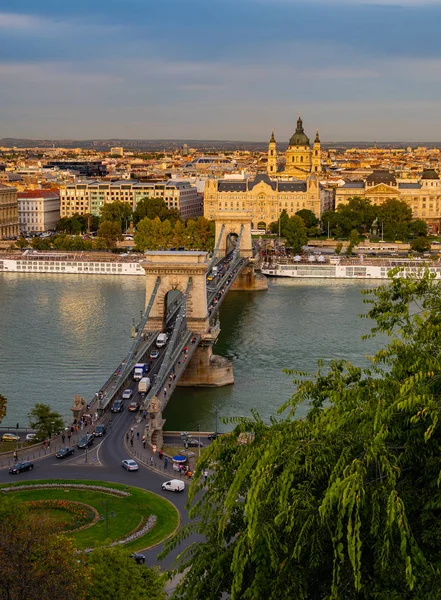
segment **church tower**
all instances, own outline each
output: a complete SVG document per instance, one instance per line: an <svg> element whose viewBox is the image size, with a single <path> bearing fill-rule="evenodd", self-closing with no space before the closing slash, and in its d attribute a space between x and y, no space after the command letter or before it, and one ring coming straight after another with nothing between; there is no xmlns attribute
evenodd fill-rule
<svg viewBox="0 0 441 600"><path fill-rule="evenodd" d="M274 130L272 133L268 148L268 153L267 172L269 176L275 176L277 169L277 154L276 141L274 135Z"/></svg>
<svg viewBox="0 0 441 600"><path fill-rule="evenodd" d="M312 173L321 173L321 146L318 129L317 131L313 147L312 166Z"/></svg>
<svg viewBox="0 0 441 600"><path fill-rule="evenodd" d="M309 139L305 133L303 127L303 123L301 117L299 116L295 133L291 136L286 154L285 175L299 179L305 179L311 173L312 167L312 153Z"/></svg>

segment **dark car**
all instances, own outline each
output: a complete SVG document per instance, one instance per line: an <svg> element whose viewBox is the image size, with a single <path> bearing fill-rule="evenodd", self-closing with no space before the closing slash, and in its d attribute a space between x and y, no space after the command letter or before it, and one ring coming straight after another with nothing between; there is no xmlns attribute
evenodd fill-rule
<svg viewBox="0 0 441 600"><path fill-rule="evenodd" d="M123 404L122 400L116 400L113 405L110 411L115 413L117 412L121 412L123 408Z"/></svg>
<svg viewBox="0 0 441 600"><path fill-rule="evenodd" d="M57 459L58 458L61 459L74 454L75 448L73 447L63 447L65 448L61 448L55 455Z"/></svg>
<svg viewBox="0 0 441 600"><path fill-rule="evenodd" d="M94 434L86 434L86 435L82 437L78 440L77 447L80 449L86 448L91 446L93 443L95 437Z"/></svg>
<svg viewBox="0 0 441 600"><path fill-rule="evenodd" d="M136 400L132 400L129 405L128 407L128 411L133 412L134 412L138 411L140 407L137 401Z"/></svg>
<svg viewBox="0 0 441 600"><path fill-rule="evenodd" d="M136 553L136 552L132 554L131 553L130 558L132 558L139 564L145 564L146 560L146 559L144 554Z"/></svg>
<svg viewBox="0 0 441 600"><path fill-rule="evenodd" d="M215 440L222 434L218 432L214 432L208 435L208 440Z"/></svg>
<svg viewBox="0 0 441 600"><path fill-rule="evenodd" d="M106 425L104 424L100 424L95 427L94 432L93 432L95 436L99 437L103 436L106 432Z"/></svg>
<svg viewBox="0 0 441 600"><path fill-rule="evenodd" d="M14 474L20 473L24 471L29 471L33 470L34 466L33 462L27 461L23 461L25 462L18 462L14 465L9 468L9 473Z"/></svg>

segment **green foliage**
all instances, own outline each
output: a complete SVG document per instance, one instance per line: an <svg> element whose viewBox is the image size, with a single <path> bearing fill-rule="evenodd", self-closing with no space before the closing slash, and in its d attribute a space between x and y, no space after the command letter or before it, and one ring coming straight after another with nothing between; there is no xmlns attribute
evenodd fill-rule
<svg viewBox="0 0 441 600"><path fill-rule="evenodd" d="M441 406L441 288L428 271L413 279L395 279L367 293L368 316L375 321L371 336L379 335L388 343L373 356L371 368L361 369L341 360L332 361L326 370L321 361L314 376L290 370L296 390L291 399L279 409L280 416L265 424L256 413L252 419L230 419L236 425L233 433L218 438L201 457L189 494L190 521L167 546L172 549L196 531L204 540L189 543L182 554L180 569L186 572L173 597L188 600L218 600L224 592L233 600L296 598L300 600L388 600L441 598L441 523L438 516L441 508L441 433L439 417ZM306 418L296 419L299 404L309 406ZM205 483L202 472L207 468L212 472ZM237 443L245 431L248 444Z"/></svg>
<svg viewBox="0 0 441 600"><path fill-rule="evenodd" d="M426 238L428 237L419 237L411 241L410 246L411 249L417 252L425 252L430 250L431 246L430 241Z"/></svg>
<svg viewBox="0 0 441 600"><path fill-rule="evenodd" d="M29 241L23 237L19 237L15 242L17 247L21 249L25 249L25 248L29 247Z"/></svg>
<svg viewBox="0 0 441 600"><path fill-rule="evenodd" d="M139 565L129 556L129 552L119 547L108 548L102 547L95 550L87 556L88 565L91 572L91 582L88 587L86 600L165 600L166 596L164 592L159 572L155 569L149 568Z"/></svg>
<svg viewBox="0 0 441 600"><path fill-rule="evenodd" d="M306 245L308 240L307 235L306 228L303 221L301 217L295 215L290 217L287 223L284 228L283 235L286 239L286 243L287 247L291 247L294 253L300 253L304 245Z"/></svg>
<svg viewBox="0 0 441 600"><path fill-rule="evenodd" d="M107 222L111 222L118 225L120 234L126 221L130 221L132 218L132 207L129 203L121 201L114 201L103 205L100 210L101 214L101 218L100 220L101 224Z"/></svg>
<svg viewBox="0 0 441 600"><path fill-rule="evenodd" d="M0 424L6 414L7 410L7 401L6 397L1 394L0 395Z"/></svg>
<svg viewBox="0 0 441 600"><path fill-rule="evenodd" d="M313 211L306 209L302 209L296 212L297 217L298 216L303 220L304 224L307 229L315 227L319 222L319 220L315 215Z"/></svg>
<svg viewBox="0 0 441 600"><path fill-rule="evenodd" d="M414 219L409 225L409 231L412 236L417 237L423 237L427 236L428 232L428 228L427 224L424 220L420 219Z"/></svg>
<svg viewBox="0 0 441 600"><path fill-rule="evenodd" d="M97 233L98 238L99 238L104 242L107 249L113 248L116 244L116 242L122 240L121 230L121 226L120 222L116 221L102 221Z"/></svg>
<svg viewBox="0 0 441 600"><path fill-rule="evenodd" d="M49 238L44 238L36 237L32 239L31 245L33 249L40 250L49 250L52 246L52 244Z"/></svg>
<svg viewBox="0 0 441 600"><path fill-rule="evenodd" d="M393 240L407 240L409 236L409 228L412 221L412 211L407 202L396 199L387 199L382 205L378 207L378 217L379 221L384 223L384 237Z"/></svg>
<svg viewBox="0 0 441 600"><path fill-rule="evenodd" d="M340 255L343 247L343 243L342 242L338 242L335 248L335 254Z"/></svg>
<svg viewBox="0 0 441 600"><path fill-rule="evenodd" d="M143 218L148 218L152 220L157 217L162 221L167 220L171 220L173 224L181 219L179 211L174 209L173 210L169 210L164 200L160 198L147 198L142 199L138 202L135 210L133 214L133 219L136 226Z"/></svg>
<svg viewBox="0 0 441 600"><path fill-rule="evenodd" d="M215 223L199 216L196 220L189 219L184 223L181 221L176 221L174 227L169 219L162 221L157 217L154 219L143 218L138 224L135 236L136 247L141 251L148 250L165 250L171 247L176 248L183 247L187 250L204 250L211 251L214 247Z"/></svg>
<svg viewBox="0 0 441 600"><path fill-rule="evenodd" d="M3 496L0 500L0 600L41 600L45 598L62 598L66 600L81 600L84 596L89 581L87 568L80 562L71 541L65 536L54 534L51 521L43 517L35 518L21 506L17 507L12 500Z"/></svg>
<svg viewBox="0 0 441 600"><path fill-rule="evenodd" d="M64 429L64 423L60 414L56 411L52 410L50 406L42 403L37 403L28 415L30 426L36 430L37 438L40 439L50 438L52 434L56 434Z"/></svg>

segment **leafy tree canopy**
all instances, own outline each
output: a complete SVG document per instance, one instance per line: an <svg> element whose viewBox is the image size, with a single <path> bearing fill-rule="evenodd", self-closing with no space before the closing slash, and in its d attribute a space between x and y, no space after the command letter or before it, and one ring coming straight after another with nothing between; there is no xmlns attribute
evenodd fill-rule
<svg viewBox="0 0 441 600"><path fill-rule="evenodd" d="M204 540L189 544L182 557L181 569L189 566L173 598L218 600L224 592L233 600L296 598L300 600L344 599L349 600L423 600L441 597L441 522L438 515L441 508L441 426L438 417L441 406L441 288L427 271L420 279L397 279L370 291L368 316L376 321L370 335L379 335L388 343L373 356L371 368L361 369L346 361L334 360L326 370L321 362L314 376L291 371L297 391L280 410L281 415L267 424L255 414L253 419L236 419L236 430L214 441L201 458L189 494L191 523L182 529L168 547L175 547L193 531L204 535ZM306 418L298 419L295 415L300 404L309 406ZM207 482L203 481L203 470L212 470Z"/></svg>
<svg viewBox="0 0 441 600"><path fill-rule="evenodd" d="M297 210L296 215L303 219L304 224L307 229L314 227L319 223L319 220L315 215L313 211L306 209L302 209L298 211Z"/></svg>
<svg viewBox="0 0 441 600"><path fill-rule="evenodd" d="M91 573L91 582L88 587L86 600L165 600L166 596L163 590L163 585L157 570L139 565L131 558L127 550L117 547L109 548L104 547L96 549L86 557Z"/></svg>
<svg viewBox="0 0 441 600"><path fill-rule="evenodd" d="M411 241L410 246L411 249L417 252L425 252L430 250L431 246L430 241L426 238L428 237L419 237Z"/></svg>
<svg viewBox="0 0 441 600"><path fill-rule="evenodd" d="M121 230L121 226L120 222L116 221L102 221L97 233L98 237L103 241L108 249L113 248L116 244L116 242L122 239Z"/></svg>
<svg viewBox="0 0 441 600"><path fill-rule="evenodd" d="M38 439L50 438L52 434L60 432L64 429L64 423L60 414L56 411L52 410L48 404L38 403L32 409L29 414L29 420L30 426L36 430Z"/></svg>
<svg viewBox="0 0 441 600"><path fill-rule="evenodd" d="M0 395L0 424L6 414L7 410L7 401L6 397L1 394Z"/></svg>
<svg viewBox="0 0 441 600"><path fill-rule="evenodd" d="M295 215L290 217L285 227L284 228L283 235L286 239L286 243L287 247L291 247L294 253L300 253L304 245L306 245L308 240L307 235L306 228L303 221L301 217Z"/></svg>
<svg viewBox="0 0 441 600"><path fill-rule="evenodd" d="M133 214L133 218L135 225L144 218L155 219L157 216L161 221L170 220L174 223L181 219L179 211L174 209L172 210L168 209L165 201L160 198L144 198L139 201Z"/></svg>
<svg viewBox="0 0 441 600"><path fill-rule="evenodd" d="M167 220L161 221L158 216L154 219L144 218L138 224L135 236L136 247L140 250L154 250L183 247L188 250L196 249L209 251L214 248L215 226L214 222L208 220L203 217L199 217L195 220L189 219L185 223L178 221L173 225L171 220Z"/></svg>
<svg viewBox="0 0 441 600"><path fill-rule="evenodd" d="M100 210L101 214L101 225L105 222L112 222L117 224L120 228L120 232L121 232L126 223L126 219L128 223L132 218L132 205L127 202L119 201L114 201L103 205Z"/></svg>
<svg viewBox="0 0 441 600"><path fill-rule="evenodd" d="M77 552L68 538L54 533L53 524L49 519L41 515L36 518L34 513L28 511L21 505L16 505L11 497L4 497L0 499L0 600L41 600L47 598L63 598L63 600L80 600L84 597L89 578L86 567L79 561Z"/></svg>

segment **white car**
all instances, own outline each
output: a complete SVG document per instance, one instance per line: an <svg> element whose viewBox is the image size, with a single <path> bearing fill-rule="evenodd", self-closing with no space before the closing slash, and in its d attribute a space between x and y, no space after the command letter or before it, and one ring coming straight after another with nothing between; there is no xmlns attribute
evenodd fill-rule
<svg viewBox="0 0 441 600"><path fill-rule="evenodd" d="M182 481L177 479L173 479L171 480L166 482L162 484L162 489L163 491L167 491L182 492L185 488L185 483Z"/></svg>
<svg viewBox="0 0 441 600"><path fill-rule="evenodd" d="M131 459L126 459L122 461L122 466L128 471L137 471L139 468L138 464L133 460Z"/></svg>
<svg viewBox="0 0 441 600"><path fill-rule="evenodd" d="M131 398L133 394L133 390L129 389L126 389L122 394L122 398L125 399L131 399Z"/></svg>
<svg viewBox="0 0 441 600"><path fill-rule="evenodd" d="M26 441L31 441L35 440L37 434L35 433L30 433L26 435Z"/></svg>

